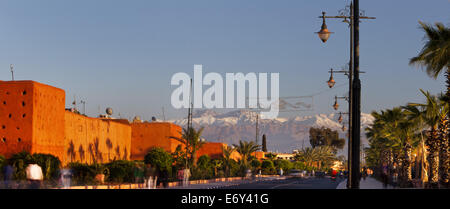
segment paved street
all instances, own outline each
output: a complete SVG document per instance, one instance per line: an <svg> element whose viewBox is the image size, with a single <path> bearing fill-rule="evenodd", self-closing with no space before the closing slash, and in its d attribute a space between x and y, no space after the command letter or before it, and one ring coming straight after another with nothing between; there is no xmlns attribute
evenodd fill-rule
<svg viewBox="0 0 450 209"><path fill-rule="evenodd" d="M275 178L260 180L243 180L231 182L218 182L206 184L190 185L187 187L174 187L171 189L336 189L340 182L345 180L343 179L339 179L333 182L329 177L319 178L309 177L307 178Z"/></svg>
<svg viewBox="0 0 450 209"><path fill-rule="evenodd" d="M336 189L341 180L332 181L329 177L319 178L311 178L291 178L279 180L263 181L259 182L255 182L224 187L221 189Z"/></svg>

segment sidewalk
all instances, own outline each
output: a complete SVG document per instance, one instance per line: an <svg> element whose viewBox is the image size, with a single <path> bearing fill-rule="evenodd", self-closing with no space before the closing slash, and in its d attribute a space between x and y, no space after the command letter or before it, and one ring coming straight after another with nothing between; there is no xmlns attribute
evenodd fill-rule
<svg viewBox="0 0 450 209"><path fill-rule="evenodd" d="M387 188L384 188L382 182L379 181L371 177L367 177L364 181L364 179L361 179L360 184L360 189L396 189L390 185L387 186ZM338 185L336 189L346 189L347 180L344 180Z"/></svg>

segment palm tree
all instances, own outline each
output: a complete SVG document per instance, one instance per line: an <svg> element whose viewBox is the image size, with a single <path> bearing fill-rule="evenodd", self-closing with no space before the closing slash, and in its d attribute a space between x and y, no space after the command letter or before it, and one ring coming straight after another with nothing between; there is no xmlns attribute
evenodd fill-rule
<svg viewBox="0 0 450 209"><path fill-rule="evenodd" d="M450 28L446 27L441 23L436 23L434 28L433 26L419 21L422 30L426 33L425 40L426 41L421 51L417 56L410 59L410 64L418 65L425 68L428 75L436 79L445 69L446 71L446 79L447 85L446 100L448 103L450 96Z"/></svg>
<svg viewBox="0 0 450 209"><path fill-rule="evenodd" d="M241 164L245 166L246 168L248 165L248 159L251 155L253 153L259 150L260 149L260 145L257 145L254 141L250 141L250 142L240 140L239 143L239 145L234 144L232 145L236 147L236 151L241 154Z"/></svg>
<svg viewBox="0 0 450 209"><path fill-rule="evenodd" d="M425 70L429 76L436 79L438 75L445 71L446 81L447 86L446 95L443 100L448 104L450 103L450 28L446 27L441 23L436 23L434 27L431 25L420 22L421 28L426 33L425 39L426 41L419 55L410 60L410 64L416 64L427 69ZM449 173L448 159L450 158L448 149L449 137L448 121L450 117L450 113L448 112L445 119L444 117L441 121L441 130L445 128L445 134L441 134L443 145L440 154L446 162L440 164L447 168L442 168L441 171L443 175L441 177L442 183L448 184L450 178Z"/></svg>
<svg viewBox="0 0 450 209"><path fill-rule="evenodd" d="M223 160L226 174L228 175L226 176L231 176L231 172L230 168L231 166L231 162L233 159L231 157L232 153L236 150L234 149L236 148L225 146L222 148L223 152Z"/></svg>
<svg viewBox="0 0 450 209"><path fill-rule="evenodd" d="M416 113L420 113L419 116L429 129L427 136L426 144L428 148L429 153L428 158L430 170L429 181L431 187L437 187L439 178L439 149L441 142L439 135L439 123L441 118L446 116L448 111L445 111L445 108L443 108L442 104L437 97L432 95L428 92L424 92L421 88L421 92L425 95L426 99L426 103L422 104L418 103L409 103L408 106ZM414 108L419 108L415 110Z"/></svg>
<svg viewBox="0 0 450 209"><path fill-rule="evenodd" d="M187 153L190 157L189 161L195 166L197 165L197 152L205 143L205 142L201 140L201 136L204 129L205 128L201 128L197 130L191 127L192 128L187 128L183 129L182 137L181 138L175 137L170 137L182 143L186 146L187 152Z"/></svg>
<svg viewBox="0 0 450 209"><path fill-rule="evenodd" d="M308 166L312 166L313 162L315 162L317 159L318 158L317 153L314 149L310 147L306 147L301 150L297 154L295 158L299 160L299 161L306 162L304 163Z"/></svg>
<svg viewBox="0 0 450 209"><path fill-rule="evenodd" d="M318 163L318 169L322 168L321 167L322 162L323 163L326 165L330 165L331 162L336 159L336 157L334 153L334 149L332 147L328 146L318 146L320 147L316 147L313 149L317 154L316 153L317 158L316 159Z"/></svg>

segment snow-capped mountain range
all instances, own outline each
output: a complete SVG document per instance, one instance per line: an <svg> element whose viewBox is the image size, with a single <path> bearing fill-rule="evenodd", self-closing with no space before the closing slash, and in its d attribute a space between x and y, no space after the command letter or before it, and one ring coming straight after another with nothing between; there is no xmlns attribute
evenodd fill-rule
<svg viewBox="0 0 450 209"><path fill-rule="evenodd" d="M272 120L262 119L259 118L258 123L259 133L258 144L261 144L263 134L266 134L268 150L275 152L285 152L289 153L296 149L300 149L304 147L310 146L309 139L309 127L324 127L339 131L340 137L347 139L348 130L343 131L342 128L343 125L338 122L339 114L319 114L311 116L299 116L288 118L280 117ZM240 110L223 113L218 113L212 110L200 110L193 114L193 124L194 128L205 127L202 135L207 141L218 142L223 142L229 144L236 144L241 140L255 140L256 136L256 113L248 110ZM374 118L369 114L361 113L361 143L367 146L368 142L365 136L364 129L372 124ZM183 127L187 125L187 119L170 120L170 121ZM346 155L347 151L347 144L338 154ZM341 122L347 126L347 116L343 115L344 120Z"/></svg>

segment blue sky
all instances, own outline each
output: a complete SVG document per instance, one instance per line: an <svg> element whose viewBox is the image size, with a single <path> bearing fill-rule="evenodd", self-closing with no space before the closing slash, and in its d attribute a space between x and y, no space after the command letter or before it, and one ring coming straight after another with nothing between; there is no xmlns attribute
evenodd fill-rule
<svg viewBox="0 0 450 209"><path fill-rule="evenodd" d="M10 80L9 64L14 64L16 80L32 80L56 86L65 90L67 106L71 103L74 96L87 101L87 114L94 116L109 106L122 116L129 118L138 115L147 120L152 116L161 117L161 108L165 107L167 119L186 116L187 110L174 110L170 104L170 94L175 87L170 87L170 77L178 71L193 74L193 64L204 64L204 72L280 72L280 96L304 96L327 90L326 81L329 76L328 71L330 67L339 68L348 62L349 46L348 26L338 20L327 19L328 28L334 33L325 45L313 34L320 29L321 21L318 17L324 11L333 16L348 4L348 0L337 1L333 0L308 1L292 0L127 0L1 0L0 6L0 80ZM420 88L436 93L443 91L445 83L442 76L436 80L429 78L422 70L408 65L408 60L419 52L423 44L424 33L418 29L418 21L450 23L450 0L408 0L396 1L380 0L376 1L360 0L360 6L368 16L376 16L376 20L361 22L361 55L360 60L361 70L368 72L362 75L363 94L362 111L368 112L405 104L410 101L421 101ZM345 86L325 92L314 98L314 111L294 113L301 115L333 112L331 106L335 95L343 95L347 90ZM346 76L336 75L337 85L346 83Z"/></svg>

